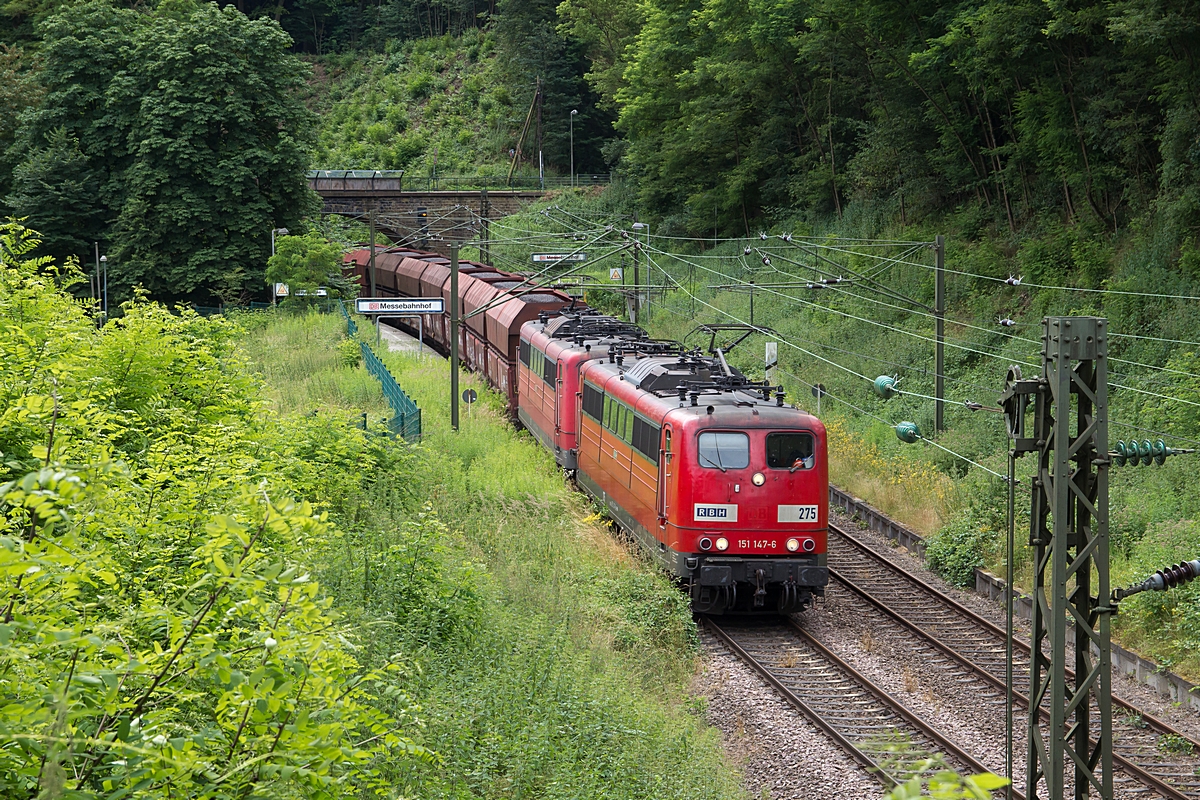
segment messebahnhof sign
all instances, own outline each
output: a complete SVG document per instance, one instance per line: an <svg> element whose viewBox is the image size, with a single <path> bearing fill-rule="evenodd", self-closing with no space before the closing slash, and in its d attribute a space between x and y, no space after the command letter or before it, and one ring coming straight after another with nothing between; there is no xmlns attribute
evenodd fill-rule
<svg viewBox="0 0 1200 800"><path fill-rule="evenodd" d="M535 263L553 263L563 261L587 261L587 252L577 252L575 253L536 253L532 254L532 261Z"/></svg>
<svg viewBox="0 0 1200 800"><path fill-rule="evenodd" d="M439 314L445 312L445 302L443 298L356 298L356 311L360 314Z"/></svg>

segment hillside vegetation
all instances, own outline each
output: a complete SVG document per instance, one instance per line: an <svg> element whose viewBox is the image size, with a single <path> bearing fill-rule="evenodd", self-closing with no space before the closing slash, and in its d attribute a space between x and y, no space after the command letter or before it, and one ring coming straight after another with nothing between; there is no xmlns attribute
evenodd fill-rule
<svg viewBox="0 0 1200 800"><path fill-rule="evenodd" d="M472 29L462 36L415 40L394 46L389 53L378 56L328 56L316 62L309 104L320 113L321 124L312 162L322 168L382 169L405 170L407 185L421 186L438 173L454 175L506 175L507 156L513 137L509 127L514 112L511 94L499 78L494 36Z"/></svg>

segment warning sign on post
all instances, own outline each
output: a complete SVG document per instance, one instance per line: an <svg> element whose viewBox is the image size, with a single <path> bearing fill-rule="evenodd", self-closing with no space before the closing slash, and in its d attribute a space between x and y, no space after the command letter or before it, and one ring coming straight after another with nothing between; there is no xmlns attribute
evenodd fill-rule
<svg viewBox="0 0 1200 800"><path fill-rule="evenodd" d="M609 277L610 281L617 282L623 281L623 268L611 268L609 271Z"/></svg>
<svg viewBox="0 0 1200 800"><path fill-rule="evenodd" d="M575 253L536 253L532 254L532 261L535 263L553 263L563 261L587 261L587 252L577 252Z"/></svg>
<svg viewBox="0 0 1200 800"><path fill-rule="evenodd" d="M443 298L356 298L356 311L360 314L440 314L445 312L445 302Z"/></svg>

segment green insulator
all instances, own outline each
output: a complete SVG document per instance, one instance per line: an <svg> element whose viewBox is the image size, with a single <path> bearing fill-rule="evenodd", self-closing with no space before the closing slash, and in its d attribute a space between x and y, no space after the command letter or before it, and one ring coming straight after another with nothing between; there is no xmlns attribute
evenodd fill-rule
<svg viewBox="0 0 1200 800"><path fill-rule="evenodd" d="M1152 462L1152 446L1149 440L1144 440L1137 445L1140 458L1140 462L1142 466L1149 466Z"/></svg>
<svg viewBox="0 0 1200 800"><path fill-rule="evenodd" d="M919 426L915 423L906 421L900 423L895 426L896 435L899 440L905 443L916 443L921 437Z"/></svg>
<svg viewBox="0 0 1200 800"><path fill-rule="evenodd" d="M1128 454L1124 441L1117 440L1114 447L1115 455L1113 458L1113 464L1118 467L1126 466Z"/></svg>
<svg viewBox="0 0 1200 800"><path fill-rule="evenodd" d="M1162 439L1157 439L1152 445L1152 454L1154 463L1161 466L1165 463L1166 458L1169 453L1166 444Z"/></svg>
<svg viewBox="0 0 1200 800"><path fill-rule="evenodd" d="M876 378L873 384L873 388L876 394L882 399L887 400L897 395L899 392L896 387L897 379L891 376L882 375Z"/></svg>

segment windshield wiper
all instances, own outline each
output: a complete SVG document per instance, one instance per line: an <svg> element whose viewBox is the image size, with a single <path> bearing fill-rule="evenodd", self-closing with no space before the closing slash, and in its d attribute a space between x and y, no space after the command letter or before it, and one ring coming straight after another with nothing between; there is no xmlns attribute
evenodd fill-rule
<svg viewBox="0 0 1200 800"><path fill-rule="evenodd" d="M800 458L802 459L797 459L793 466L789 470L789 474L793 473L799 469L803 468L807 468L806 461L808 459Z"/></svg>
<svg viewBox="0 0 1200 800"><path fill-rule="evenodd" d="M704 453L702 451L700 454L700 458L706 460L710 464L718 468L724 473L728 472L727 471L720 462L719 450L717 453L717 462L715 462Z"/></svg>

